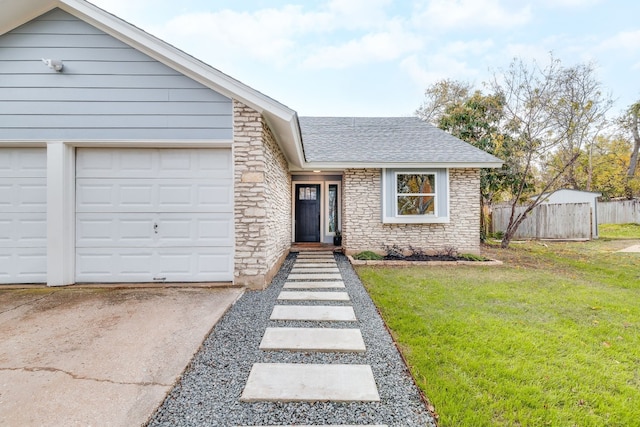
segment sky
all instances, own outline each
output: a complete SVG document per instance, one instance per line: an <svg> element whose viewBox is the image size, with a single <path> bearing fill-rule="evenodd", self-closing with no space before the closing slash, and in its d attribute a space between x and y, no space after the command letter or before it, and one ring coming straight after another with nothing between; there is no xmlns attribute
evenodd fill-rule
<svg viewBox="0 0 640 427"><path fill-rule="evenodd" d="M95 4L295 110L302 116L412 116L423 101L425 89L439 80L450 79L470 82L480 89L492 74L508 67L513 57L548 65L550 52L566 66L592 62L596 69L596 76L615 101L613 113L620 112L640 98L640 1L632 0L228 0L89 0Z"/></svg>

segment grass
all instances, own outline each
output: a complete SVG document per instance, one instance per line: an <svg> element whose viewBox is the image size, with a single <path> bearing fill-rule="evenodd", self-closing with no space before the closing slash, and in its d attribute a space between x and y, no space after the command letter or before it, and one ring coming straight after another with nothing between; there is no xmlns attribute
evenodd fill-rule
<svg viewBox="0 0 640 427"><path fill-rule="evenodd" d="M640 426L640 254L614 252L639 241L601 239L585 243L536 243L513 244L513 249L486 248L485 255L506 261L503 267L420 267L402 268L358 267L358 272L387 323L407 360L416 382L436 408L443 426Z"/></svg>
<svg viewBox="0 0 640 427"><path fill-rule="evenodd" d="M603 224L599 225L599 233L601 238L608 239L640 239L640 224L634 223L629 223L627 224Z"/></svg>

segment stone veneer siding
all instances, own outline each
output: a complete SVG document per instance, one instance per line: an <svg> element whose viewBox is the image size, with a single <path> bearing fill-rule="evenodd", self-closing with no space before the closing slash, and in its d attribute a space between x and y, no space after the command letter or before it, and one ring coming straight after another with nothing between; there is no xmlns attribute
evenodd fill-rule
<svg viewBox="0 0 640 427"><path fill-rule="evenodd" d="M235 233L235 254L234 283L256 289L264 289L277 271L288 252L290 245L291 215L291 182L286 161L271 132L260 113L234 99L234 139L233 143L234 163L234 211Z"/></svg>
<svg viewBox="0 0 640 427"><path fill-rule="evenodd" d="M344 172L343 185L343 246L349 255L366 250L382 253L384 244L391 245L396 244L405 249L410 245L428 251L439 251L448 247L453 247L461 253L480 253L479 231L480 199L480 169L449 169L449 210L450 222L446 224L382 224L381 183L381 169L349 169Z"/></svg>

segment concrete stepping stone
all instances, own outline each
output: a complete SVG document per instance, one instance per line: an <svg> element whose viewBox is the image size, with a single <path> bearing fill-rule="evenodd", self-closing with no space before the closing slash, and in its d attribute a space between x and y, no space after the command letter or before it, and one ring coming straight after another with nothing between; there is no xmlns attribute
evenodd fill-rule
<svg viewBox="0 0 640 427"><path fill-rule="evenodd" d="M267 328L264 335L259 348L262 350L270 350L277 351L281 350L294 351L340 352L355 352L360 353L366 350L362 335L359 329L304 328L290 328L282 327L280 328Z"/></svg>
<svg viewBox="0 0 640 427"><path fill-rule="evenodd" d="M344 292L319 292L297 291L281 291L277 299L280 300L315 301L350 301L348 293Z"/></svg>
<svg viewBox="0 0 640 427"><path fill-rule="evenodd" d="M351 306L314 306L280 305L275 305L270 318L272 320L287 320L310 321L356 321L355 312Z"/></svg>
<svg viewBox="0 0 640 427"><path fill-rule="evenodd" d="M300 267L294 265L290 273L306 273L304 274L311 273L339 273L339 270L337 266L335 267L309 268L298 268Z"/></svg>
<svg viewBox="0 0 640 427"><path fill-rule="evenodd" d="M337 263L333 262L334 263L309 263L296 261L293 268L300 268L304 269L311 268L323 268L336 266L337 268Z"/></svg>
<svg viewBox="0 0 640 427"><path fill-rule="evenodd" d="M336 259L333 255L325 254L310 254L306 255L297 255L296 260L315 258L318 259L329 259L333 261L337 260Z"/></svg>
<svg viewBox="0 0 640 427"><path fill-rule="evenodd" d="M339 425L290 425L268 426L256 426L259 427L388 427L388 425L346 425L343 424ZM254 426L238 426L241 427L256 427Z"/></svg>
<svg viewBox="0 0 640 427"><path fill-rule="evenodd" d="M310 259L301 260L297 259L294 265L307 262L311 262L321 264L337 265L335 260L332 258L322 259L324 258L308 258Z"/></svg>
<svg viewBox="0 0 640 427"><path fill-rule="evenodd" d="M314 255L333 256L335 252L329 251L300 251L302 252L298 252L298 256L310 256Z"/></svg>
<svg viewBox="0 0 640 427"><path fill-rule="evenodd" d="M284 283L283 289L324 289L341 288L345 288L344 282L340 281L311 282L307 281L292 281Z"/></svg>
<svg viewBox="0 0 640 427"><path fill-rule="evenodd" d="M300 364L256 363L252 367L248 380L240 399L243 402L269 401L274 402L313 402L322 401L345 402L378 402L380 398L370 365L322 364Z"/></svg>
<svg viewBox="0 0 640 427"><path fill-rule="evenodd" d="M294 280L341 280L342 278L341 273L290 273L287 278L293 281Z"/></svg>

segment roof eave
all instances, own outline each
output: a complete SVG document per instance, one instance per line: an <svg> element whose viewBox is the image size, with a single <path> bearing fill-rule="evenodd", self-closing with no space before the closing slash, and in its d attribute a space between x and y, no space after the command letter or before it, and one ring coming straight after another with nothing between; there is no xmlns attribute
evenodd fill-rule
<svg viewBox="0 0 640 427"><path fill-rule="evenodd" d="M471 168L475 169L480 168L498 168L502 166L503 162L306 162L299 168L291 168L292 171L334 170L373 168L404 168L408 169L429 168Z"/></svg>

